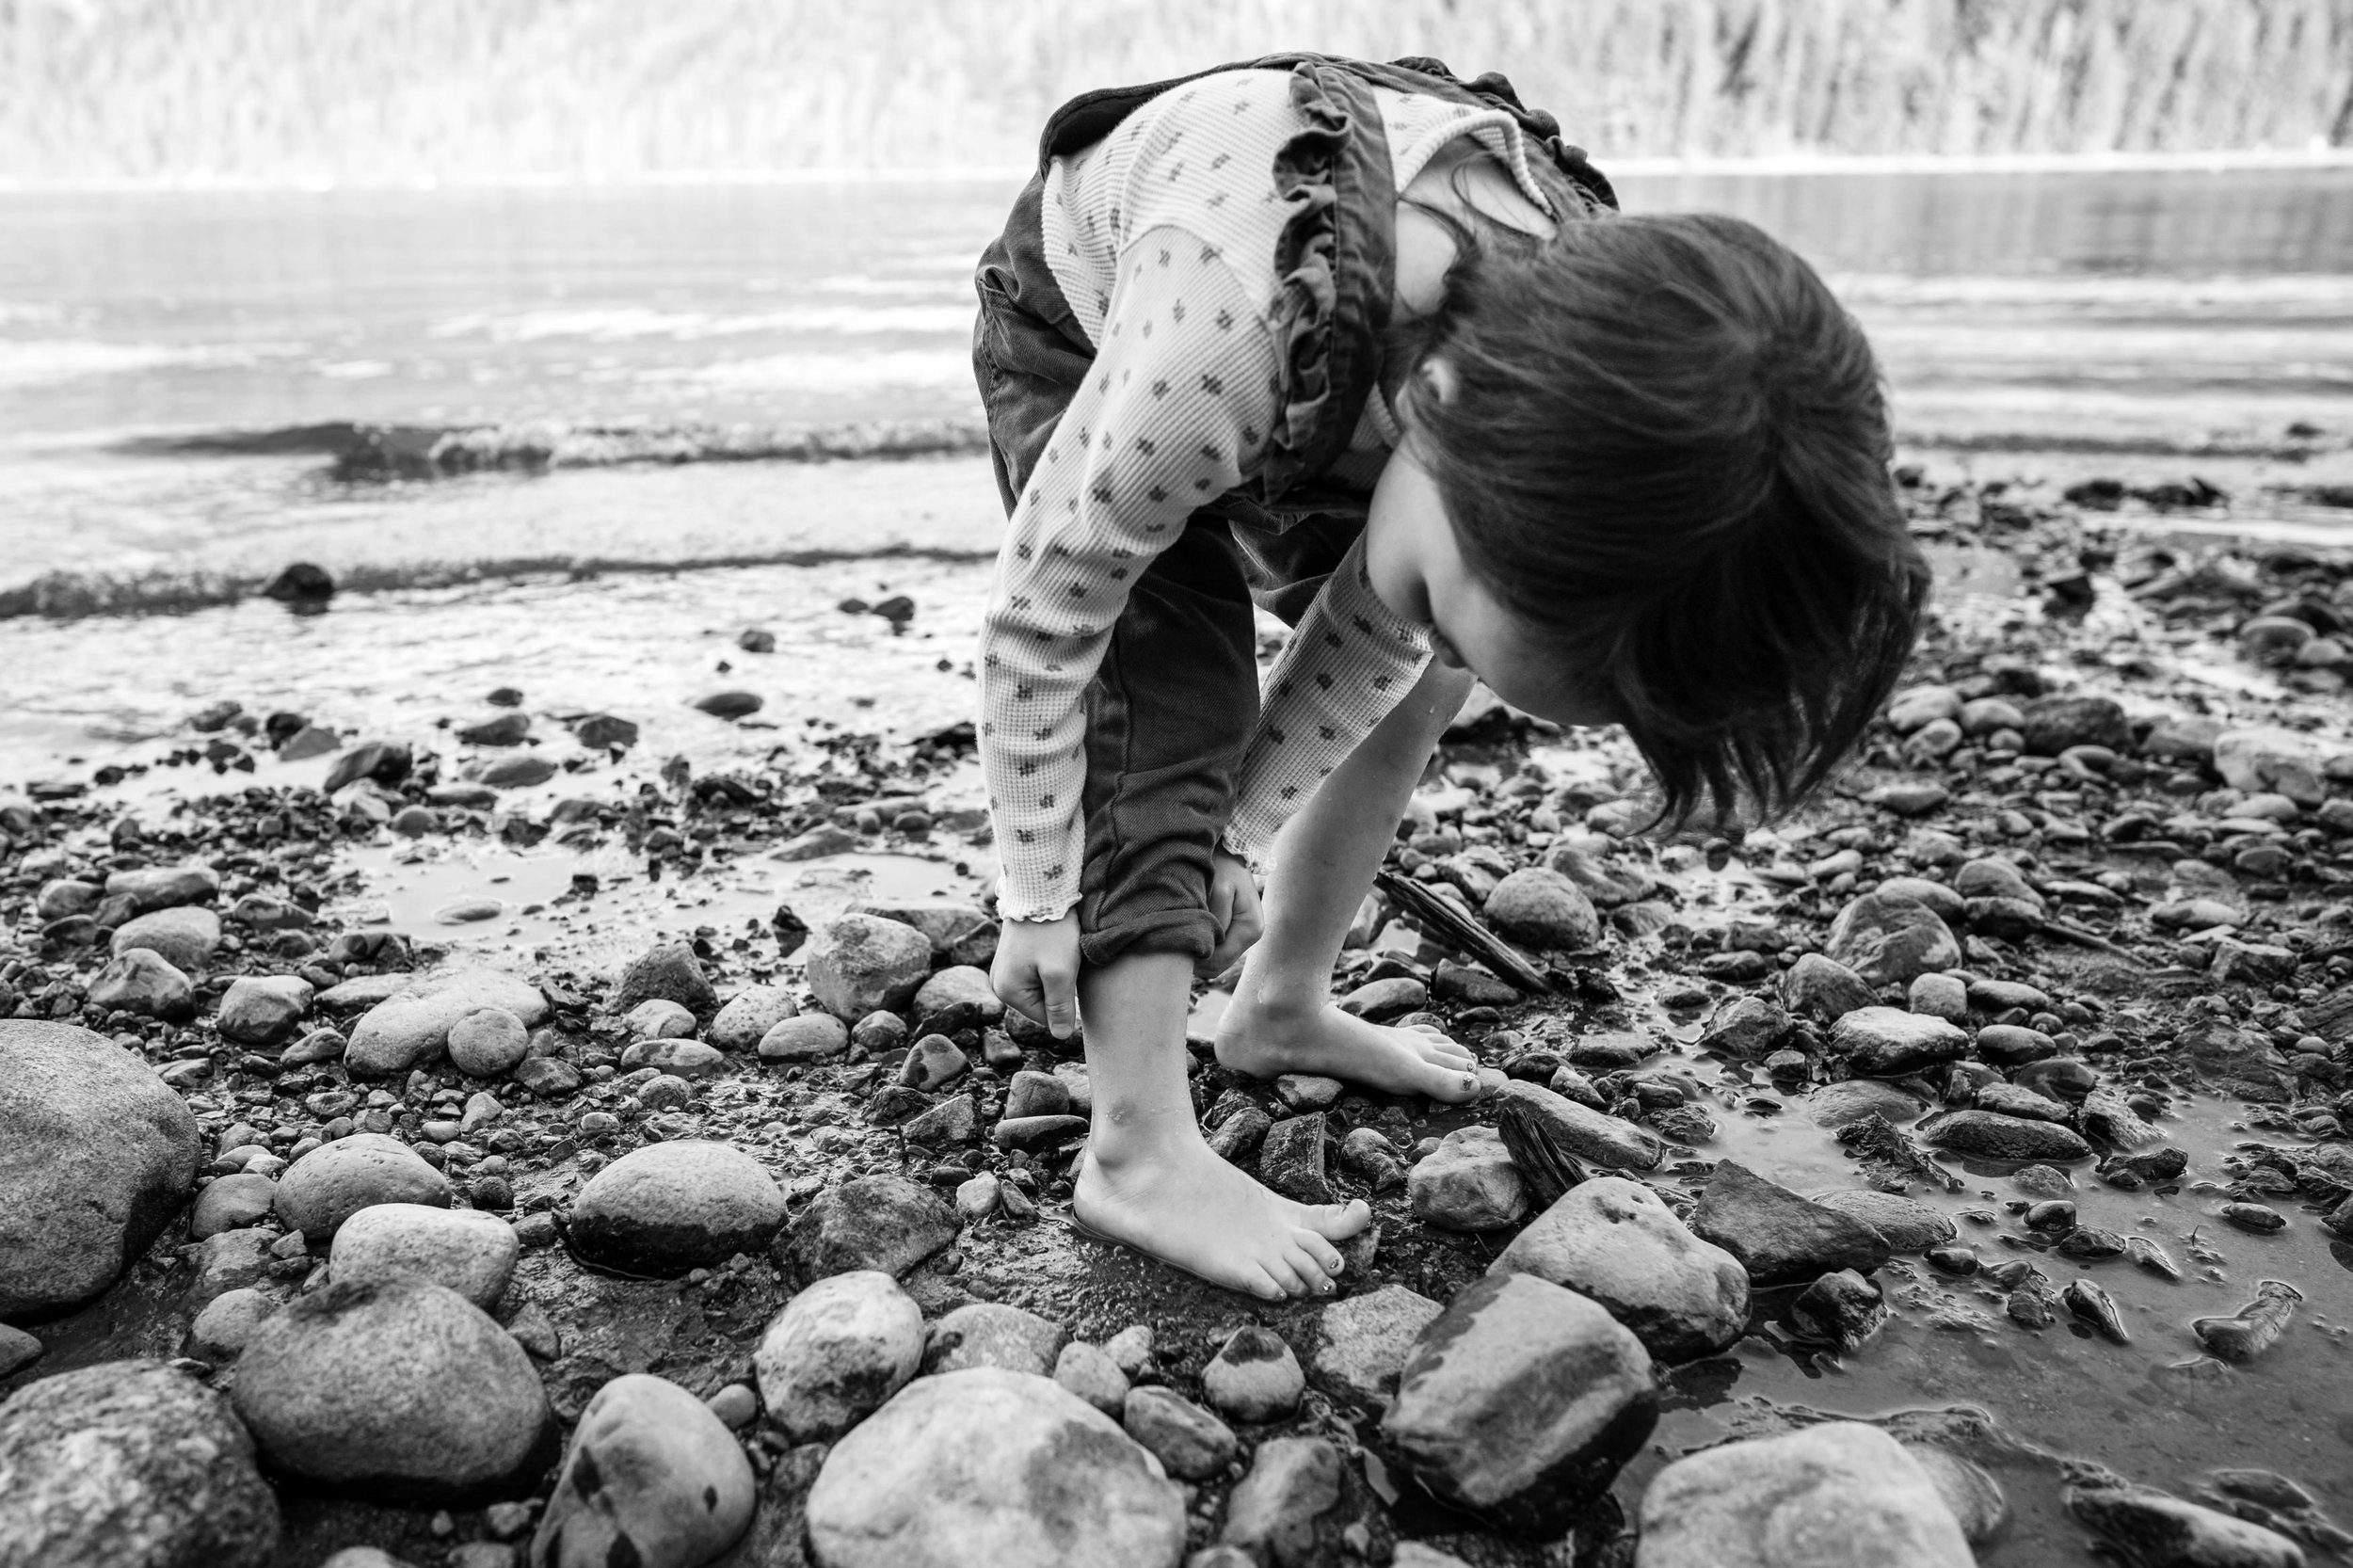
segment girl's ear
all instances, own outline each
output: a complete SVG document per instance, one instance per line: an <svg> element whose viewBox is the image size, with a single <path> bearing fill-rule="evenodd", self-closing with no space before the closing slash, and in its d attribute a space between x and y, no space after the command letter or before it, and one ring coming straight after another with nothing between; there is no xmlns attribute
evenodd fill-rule
<svg viewBox="0 0 2353 1568"><path fill-rule="evenodd" d="M1459 385L1455 368L1442 354L1433 353L1425 357L1414 373L1424 382L1429 392L1439 405L1451 402Z"/></svg>

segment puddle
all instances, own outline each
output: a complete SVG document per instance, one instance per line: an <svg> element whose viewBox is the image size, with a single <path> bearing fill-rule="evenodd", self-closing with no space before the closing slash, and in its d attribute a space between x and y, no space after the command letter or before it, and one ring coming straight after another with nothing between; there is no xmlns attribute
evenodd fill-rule
<svg viewBox="0 0 2353 1568"><path fill-rule="evenodd" d="M589 971L608 969L642 952L652 940L699 935L754 952L775 938L772 921L779 905L788 905L811 927L861 901L978 896L993 868L960 846L953 854L852 853L791 864L755 856L718 863L690 875L648 876L647 863L618 844L588 851L520 851L497 844L430 840L412 845L376 845L349 852L341 863L364 877L364 891L328 904L333 916L488 962L552 964ZM595 878L592 891L575 879Z"/></svg>

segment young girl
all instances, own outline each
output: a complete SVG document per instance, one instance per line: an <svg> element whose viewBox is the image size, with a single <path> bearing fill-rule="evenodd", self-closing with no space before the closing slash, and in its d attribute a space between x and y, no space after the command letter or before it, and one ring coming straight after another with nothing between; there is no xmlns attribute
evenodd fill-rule
<svg viewBox="0 0 2353 1568"><path fill-rule="evenodd" d="M1437 1034L1380 1027L1336 1011L1328 984L1342 941L1437 740L1479 678L1516 707L1564 724L1623 724L1658 776L1667 809L1785 807L1822 779L1882 700L1913 642L1928 572L1901 525L1875 361L1861 332L1804 263L1750 225L1722 217L1621 217L1609 184L1497 75L1462 85L1439 64L1287 56L1073 101L1048 123L1036 177L980 264L975 359L1009 523L984 631L981 744L1003 868L997 991L1064 1037L1082 1014L1095 1111L1072 1205L1080 1226L1263 1299L1330 1291L1366 1206L1305 1206L1273 1193L1207 1146L1188 1096L1185 1038L1192 975L1250 956L1215 1043L1220 1062L1245 1074L1313 1073L1454 1102L1478 1093L1472 1056ZM1295 628L1260 699L1253 600ZM1272 859L1263 909L1248 862Z"/></svg>

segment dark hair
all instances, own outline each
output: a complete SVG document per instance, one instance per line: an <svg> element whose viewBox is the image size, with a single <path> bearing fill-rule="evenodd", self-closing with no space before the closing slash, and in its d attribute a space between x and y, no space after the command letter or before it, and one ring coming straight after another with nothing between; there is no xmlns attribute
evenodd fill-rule
<svg viewBox="0 0 2353 1568"><path fill-rule="evenodd" d="M1567 220L1550 242L1463 243L1440 309L1404 351L1444 358L1456 388L1443 403L1416 376L1407 394L1430 440L1429 464L1468 566L1545 645L1595 680L1595 692L1648 760L1662 789L1662 821L1683 822L1706 799L1720 817L1785 811L1818 785L1858 738L1893 686L1916 635L1930 572L1906 530L1889 467L1892 448L1878 366L1864 333L1805 261L1750 223L1718 215L1603 216Z"/></svg>

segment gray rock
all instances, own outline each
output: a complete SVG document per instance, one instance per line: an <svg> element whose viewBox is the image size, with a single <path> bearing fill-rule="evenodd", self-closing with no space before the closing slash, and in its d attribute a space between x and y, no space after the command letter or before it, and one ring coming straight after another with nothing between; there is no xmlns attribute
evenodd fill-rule
<svg viewBox="0 0 2353 1568"><path fill-rule="evenodd" d="M1788 1322L1801 1337L1828 1344L1843 1354L1856 1354L1887 1320L1889 1306L1878 1285L1850 1269L1829 1272L1816 1279L1789 1304Z"/></svg>
<svg viewBox="0 0 2353 1568"><path fill-rule="evenodd" d="M849 905L844 913L874 917L910 926L922 934L931 944L935 954L954 964L984 967L986 961L974 955L974 948L984 939L993 938L997 924L978 906L958 900L911 900L893 902L865 902Z"/></svg>
<svg viewBox="0 0 2353 1568"><path fill-rule="evenodd" d="M1389 1284L1324 1307L1320 1321L1320 1340L1311 1361L1318 1382L1328 1389L1363 1403L1383 1404L1394 1395L1399 1377L1420 1332L1444 1310L1440 1304L1401 1285Z"/></svg>
<svg viewBox="0 0 2353 1568"><path fill-rule="evenodd" d="M1288 1565L1337 1560L1342 1521L1336 1516L1343 1496L1343 1463L1337 1448L1321 1436L1274 1437L1259 1445L1249 1471L1229 1496L1221 1542L1257 1558Z"/></svg>
<svg viewBox="0 0 2353 1568"><path fill-rule="evenodd" d="M1876 1114L1897 1127L1916 1119L1924 1110L1919 1100L1892 1085L1866 1079L1855 1079L1821 1086L1808 1095L1805 1104L1810 1119L1818 1127L1836 1128Z"/></svg>
<svg viewBox="0 0 2353 1568"><path fill-rule="evenodd" d="M1085 1568L1115 1563L1127 1568L1176 1568L1184 1551L1186 1521L1183 1495L1148 1454L1107 1417L1048 1379L987 1367L918 1379L833 1447L806 1501L808 1543L821 1568Z"/></svg>
<svg viewBox="0 0 2353 1568"><path fill-rule="evenodd" d="M546 1021L549 1011L545 999L535 985L497 970L460 968L410 978L401 991L376 1003L353 1026L344 1056L345 1066L357 1073L383 1075L405 1073L444 1053L450 1028L472 1013L488 1008L504 1009L529 1029Z"/></svg>
<svg viewBox="0 0 2353 1568"><path fill-rule="evenodd" d="M1883 879L1875 890L1881 894L1912 899L1926 905L1950 926L1960 923L1965 916L1965 899L1946 884L1923 877L1897 876Z"/></svg>
<svg viewBox="0 0 2353 1568"><path fill-rule="evenodd" d="M994 1368L1043 1377L1050 1375L1067 1335L1060 1324L1016 1307L993 1302L975 1302L954 1308L931 1325L922 1360L926 1373L952 1372L978 1368Z"/></svg>
<svg viewBox="0 0 2353 1568"><path fill-rule="evenodd" d="M845 914L814 931L804 951L808 983L821 1006L843 1022L857 1020L877 1010L899 1011L906 1007L931 971L932 946L927 938L913 927L873 916Z"/></svg>
<svg viewBox="0 0 2353 1568"><path fill-rule="evenodd" d="M971 965L947 967L933 973L920 984L911 1001L911 1012L929 1028L988 1026L1002 1023L1005 1004L997 997L987 972ZM949 1019L943 1016L961 1009L973 1023Z"/></svg>
<svg viewBox="0 0 2353 1568"><path fill-rule="evenodd" d="M361 1209L336 1230L328 1256L334 1280L347 1282L408 1273L453 1289L484 1311L494 1310L506 1288L521 1250L513 1226L491 1213L392 1202Z"/></svg>
<svg viewBox="0 0 2353 1568"><path fill-rule="evenodd" d="M1716 1051L1737 1058L1763 1057L1788 1033L1793 1024L1790 1016L1780 1006L1762 998L1744 996L1734 999L1716 1012L1696 1046L1703 1051ZM1818 959L1818 955L1807 954L1807 959Z"/></svg>
<svg viewBox="0 0 2353 1568"><path fill-rule="evenodd" d="M632 1038L640 1041L681 1038L695 1033L696 1019L693 1011L679 1003L664 998L650 998L638 1003L623 1016L622 1023Z"/></svg>
<svg viewBox="0 0 2353 1568"><path fill-rule="evenodd" d="M1665 1157L1658 1135L1621 1118L1599 1112L1544 1086L1515 1080L1505 1084L1496 1101L1500 1133L1537 1202L1547 1201L1574 1183L1573 1165L1589 1164L1613 1170L1654 1170Z"/></svg>
<svg viewBox="0 0 2353 1568"><path fill-rule="evenodd" d="M1846 1059L1850 1070L1861 1076L1896 1077L1968 1055L1971 1042L1966 1032L1945 1018L1886 1006L1868 1006L1847 1014L1830 1030L1829 1050Z"/></svg>
<svg viewBox="0 0 2353 1568"><path fill-rule="evenodd" d="M1235 1330L1202 1371L1204 1394L1211 1407L1229 1419L1265 1423L1294 1412L1305 1390L1305 1375L1289 1344L1273 1331L1252 1324Z"/></svg>
<svg viewBox="0 0 2353 1568"><path fill-rule="evenodd" d="M2062 1498L2074 1517L2123 1550L2133 1562L2153 1568L2304 1568L2308 1558L2298 1545L2280 1533L2149 1487L2119 1484L2111 1486L2076 1485L2064 1488Z"/></svg>
<svg viewBox="0 0 2353 1568"><path fill-rule="evenodd" d="M614 1014L625 1014L647 1000L663 1000L677 1003L698 1016L710 1014L717 1005L716 996L691 947L681 941L657 945L628 963L607 1005Z"/></svg>
<svg viewBox="0 0 2353 1568"><path fill-rule="evenodd" d="M1064 1345L1057 1356L1052 1374L1057 1384L1115 1419L1122 1415L1129 1386L1127 1375L1102 1347L1081 1340L1073 1340Z"/></svg>
<svg viewBox="0 0 2353 1568"><path fill-rule="evenodd" d="M184 1309L195 1313L228 1290L252 1286L266 1278L273 1259L271 1248L280 1239L275 1233L257 1228L221 1232L196 1244L192 1260L195 1272L184 1297Z"/></svg>
<svg viewBox="0 0 2353 1568"><path fill-rule="evenodd" d="M1437 1496L1507 1528L1539 1537L1556 1536L1611 1483L1619 1469L1646 1441L1657 1418L1657 1398L1650 1358L1635 1336L1589 1299L1529 1274L1487 1275L1468 1287L1422 1332L1382 1427L1409 1468Z"/></svg>
<svg viewBox="0 0 2353 1568"><path fill-rule="evenodd" d="M1854 1422L1829 1422L1778 1437L1726 1444L1673 1462L1655 1476L1641 1501L1639 1568L1787 1568L1811 1563L1902 1564L1906 1568L1974 1568L1975 1560L1961 1530L1928 1475L1903 1447L1876 1428Z"/></svg>
<svg viewBox="0 0 2353 1568"><path fill-rule="evenodd" d="M152 867L114 872L107 877L104 888L106 897L126 899L135 915L170 907L213 902L220 892L220 877L210 868L197 864L173 867Z"/></svg>
<svg viewBox="0 0 2353 1568"><path fill-rule="evenodd" d="M1638 868L1615 866L1572 844L1557 844L1545 856L1542 865L1572 880L1598 907L1615 908L1641 900L1657 889L1655 879Z"/></svg>
<svg viewBox="0 0 2353 1568"><path fill-rule="evenodd" d="M2090 1146L2077 1134L2066 1127L1973 1109L1950 1112L1922 1127L1923 1140L1930 1145L1982 1159L2070 1161L2090 1157Z"/></svg>
<svg viewBox="0 0 2353 1568"><path fill-rule="evenodd" d="M1753 1285L1767 1286L1804 1282L1840 1268L1872 1271L1892 1256L1886 1241L1865 1222L1811 1202L1731 1160L1719 1161L1690 1222L1693 1233L1730 1253L1746 1271Z"/></svg>
<svg viewBox="0 0 2353 1568"><path fill-rule="evenodd" d="M1428 987L1420 981L1409 976L1392 976L1359 986L1341 999L1337 1005L1344 1013L1376 1021L1398 1016L1423 1008L1429 1000Z"/></svg>
<svg viewBox="0 0 2353 1568"><path fill-rule="evenodd" d="M1526 1214L1529 1203L1522 1178L1500 1135L1492 1128L1472 1125L1448 1133L1435 1150L1413 1166L1407 1179L1410 1207L1417 1219L1450 1230L1477 1232L1499 1229L1514 1224Z"/></svg>
<svg viewBox="0 0 2353 1568"><path fill-rule="evenodd" d="M223 1396L182 1370L154 1361L124 1360L85 1367L28 1384L0 1406L0 1560L13 1568L264 1568L275 1559L280 1526L275 1496L255 1466L253 1444Z"/></svg>
<svg viewBox="0 0 2353 1568"><path fill-rule="evenodd" d="M857 1177L818 1196L794 1221L776 1247L781 1258L802 1284L854 1270L877 1269L895 1277L904 1274L953 1241L960 1226L954 1210L932 1190L895 1173Z"/></svg>
<svg viewBox="0 0 2353 1568"><path fill-rule="evenodd" d="M215 1178L198 1194L190 1214L189 1234L191 1240L200 1241L222 1232L251 1227L268 1217L276 1205L277 1182L267 1176L239 1173Z"/></svg>
<svg viewBox="0 0 2353 1568"><path fill-rule="evenodd" d="M446 1177L405 1144L384 1134L356 1134L323 1145L296 1160L280 1178L276 1209L280 1223L315 1242L328 1240L353 1214L373 1205L395 1203L448 1208L452 1192Z"/></svg>
<svg viewBox="0 0 2353 1568"><path fill-rule="evenodd" d="M725 1053L699 1041L675 1038L662 1038L637 1041L623 1053L622 1066L630 1071L647 1065L683 1079L697 1080L714 1078L726 1072L730 1064Z"/></svg>
<svg viewBox="0 0 2353 1568"><path fill-rule="evenodd" d="M1961 949L1947 924L1927 905L1901 896L1877 892L1858 897L1840 911L1829 934L1824 955L1850 969L1869 985L1907 984L1920 973L1957 967L1962 960Z"/></svg>
<svg viewBox="0 0 2353 1568"><path fill-rule="evenodd" d="M245 1045L265 1047L284 1039L309 1012L312 996L312 985L296 976L238 977L221 996L216 1016L217 1029L223 1037Z"/></svg>
<svg viewBox="0 0 2353 1568"><path fill-rule="evenodd" d="M1664 1203L1644 1185L1624 1178L1600 1176L1572 1188L1516 1236L1490 1266L1489 1274L1528 1273L1591 1297L1635 1335L1654 1358L1671 1364L1710 1354L1736 1342L1746 1329L1749 1308L1749 1278L1740 1262L1728 1252L1694 1236Z"/></svg>
<svg viewBox="0 0 2353 1568"><path fill-rule="evenodd" d="M1813 1202L1861 1221L1880 1235L1895 1253L1919 1253L1955 1239L1958 1227L1948 1216L1917 1199L1870 1189L1845 1189L1814 1194Z"/></svg>
<svg viewBox="0 0 2353 1568"><path fill-rule="evenodd" d="M38 1361L45 1352L45 1346L32 1334L11 1325L0 1324L0 1379L5 1379Z"/></svg>
<svg viewBox="0 0 2353 1568"><path fill-rule="evenodd" d="M194 1014L193 987L189 978L162 956L147 948L135 948L112 958L91 982L87 992L90 1004L111 1011L119 1009L171 1021L184 1021Z"/></svg>
<svg viewBox="0 0 2353 1568"><path fill-rule="evenodd" d="M1069 1092L1064 1080L1055 1075L1024 1069L1014 1074L1007 1090L1004 1115L1009 1118L1068 1114L1070 1111Z"/></svg>
<svg viewBox="0 0 2353 1568"><path fill-rule="evenodd" d="M1488 896L1483 906L1486 917L1505 936L1539 949L1579 949L1593 945L1600 938L1600 922L1593 898L1571 878L1557 871L1529 867L1506 875Z"/></svg>
<svg viewBox="0 0 2353 1568"><path fill-rule="evenodd" d="M787 1219L783 1193L758 1160L726 1143L682 1140L635 1148L596 1174L576 1199L568 1229L572 1250L586 1262L635 1274L671 1277L723 1262L737 1253L759 1255L774 1240Z"/></svg>
<svg viewBox="0 0 2353 1568"><path fill-rule="evenodd" d="M757 1052L762 1062L794 1062L823 1060L846 1052L850 1042L848 1026L829 1014L806 1014L778 1020L758 1040Z"/></svg>
<svg viewBox="0 0 2353 1568"><path fill-rule="evenodd" d="M189 1356L216 1365L236 1360L261 1322L279 1308L279 1301L257 1288L243 1288L224 1292L206 1304L196 1317L186 1337L185 1352Z"/></svg>
<svg viewBox="0 0 2353 1568"><path fill-rule="evenodd" d="M452 1290L412 1276L391 1275L363 1282L333 1282L264 1320L246 1346L233 1396L235 1407L272 1468L324 1486L413 1501L455 1500L526 1490L552 1456L552 1426L546 1395L524 1350L497 1322Z"/></svg>
<svg viewBox="0 0 2353 1568"><path fill-rule="evenodd" d="M887 1400L916 1374L924 1349L925 1332L920 1309L888 1273L874 1270L856 1270L821 1279L796 1294L770 1324L753 1358L761 1398L771 1416L795 1442L824 1441L838 1437Z"/></svg>
<svg viewBox="0 0 2353 1568"><path fill-rule="evenodd" d="M710 1044L730 1053L757 1049L770 1030L778 1023L798 1015L798 1005L791 992L776 986L750 985L738 992L717 1013L705 1035Z"/></svg>
<svg viewBox="0 0 2353 1568"><path fill-rule="evenodd" d="M726 1551L749 1527L756 1503L756 1479L738 1439L703 1401L674 1382L646 1374L630 1372L605 1384L585 1405L571 1439L561 1472L531 1544L530 1568L696 1568Z"/></svg>
<svg viewBox="0 0 2353 1568"><path fill-rule="evenodd" d="M1977 1464L1935 1443L1907 1442L1903 1446L1932 1481L1967 1539L1975 1546L1992 1540L2009 1519L2008 1500L1995 1479Z"/></svg>
<svg viewBox="0 0 2353 1568"><path fill-rule="evenodd" d="M202 970L220 943L221 927L218 916L209 908L188 905L157 910L135 918L116 929L111 939L111 952L118 956L135 949L150 950L184 973Z"/></svg>
<svg viewBox="0 0 2353 1568"><path fill-rule="evenodd" d="M1235 1433L1213 1414L1160 1384L1131 1387L1124 1401L1122 1418L1127 1433L1155 1456L1170 1475L1185 1480L1201 1481L1222 1473L1234 1459L1240 1447Z"/></svg>
<svg viewBox="0 0 2353 1568"><path fill-rule="evenodd" d="M1965 861L1954 874L1953 892L1966 904L1984 899L2014 900L2040 907L2043 901L2014 865L2008 860L1988 856Z"/></svg>
<svg viewBox="0 0 2353 1568"><path fill-rule="evenodd" d="M500 1077L517 1067L528 1054L529 1032L519 1016L502 1007L484 1007L466 1014L448 1028L445 1046L452 1064L466 1074L479 1078Z"/></svg>
<svg viewBox="0 0 2353 1568"><path fill-rule="evenodd" d="M1908 1004L1912 1012L1958 1023L1966 1016L1969 1007L1968 988L1959 977L1939 973L1924 973L1912 980L1908 993Z"/></svg>
<svg viewBox="0 0 2353 1568"><path fill-rule="evenodd" d="M186 1198L199 1163L200 1143L195 1118L182 1100L144 1062L102 1037L71 1024L0 1019L0 1319L42 1314L80 1304L104 1289L155 1240Z"/></svg>
<svg viewBox="0 0 2353 1568"><path fill-rule="evenodd" d="M104 888L97 884L67 878L45 881L36 897L35 910L40 921L45 924L78 915L92 914L105 896Z"/></svg>
<svg viewBox="0 0 2353 1568"><path fill-rule="evenodd" d="M1321 1113L1290 1117L1268 1126L1259 1143L1259 1177L1269 1189L1301 1203L1328 1204L1337 1199L1326 1176L1326 1123Z"/></svg>

